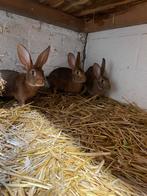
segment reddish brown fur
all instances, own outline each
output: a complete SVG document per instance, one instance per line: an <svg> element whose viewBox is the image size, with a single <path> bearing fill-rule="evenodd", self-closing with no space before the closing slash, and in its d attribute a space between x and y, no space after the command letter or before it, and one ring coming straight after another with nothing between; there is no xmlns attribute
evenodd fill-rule
<svg viewBox="0 0 147 196"><path fill-rule="evenodd" d="M80 53L78 53L77 58L76 60L75 57L72 53L69 53L68 56L68 60L69 66L72 68L61 67L56 69L51 72L47 78L49 84L51 89L56 91L56 90L58 91L75 94L80 93L84 84L86 80L86 77L84 72L81 67L80 62Z"/></svg>
<svg viewBox="0 0 147 196"><path fill-rule="evenodd" d="M18 101L20 105L25 104L26 100L27 100L35 95L40 87L44 85L45 81L44 73L43 72L42 67L46 62L47 61L50 49L50 46L39 55L35 64L36 65L33 65L31 57L29 53L25 47L21 45L18 45L18 55L21 62L23 64L26 71L26 73L20 73L15 71L9 70L0 70L1 77L6 83L5 89L3 95L4 96L9 97L13 97Z"/></svg>
<svg viewBox="0 0 147 196"><path fill-rule="evenodd" d="M91 96L98 95L98 96L102 96L104 95L106 91L110 89L110 83L109 79L105 76L104 77L105 67L105 59L103 59L102 64L102 66L101 66L96 63L92 66L88 68L88 70L86 72L86 76L87 80L86 83L86 88L88 92Z"/></svg>
<svg viewBox="0 0 147 196"><path fill-rule="evenodd" d="M79 93L81 90L83 86L83 83L77 82L72 79L73 78L72 74L72 70L69 68L63 67L62 67L55 69L47 78L47 79L52 90L56 91L56 90L58 91L70 93Z"/></svg>
<svg viewBox="0 0 147 196"><path fill-rule="evenodd" d="M16 100L18 100L20 104L25 104L25 101L30 98L34 96L37 92L40 87L36 86L30 86L27 82L26 78L26 74L18 74L18 78L17 76L15 86L16 87L14 92L13 95L14 96Z"/></svg>

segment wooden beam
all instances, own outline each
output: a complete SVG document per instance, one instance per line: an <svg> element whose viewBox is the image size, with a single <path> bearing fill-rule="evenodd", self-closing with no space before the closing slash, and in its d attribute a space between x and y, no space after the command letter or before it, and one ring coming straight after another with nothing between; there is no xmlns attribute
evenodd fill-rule
<svg viewBox="0 0 147 196"><path fill-rule="evenodd" d="M129 3L135 2L137 0L124 0L120 2L111 3L105 4L107 5L100 6L98 2L97 4L96 2L97 6L95 4L95 7L92 5L94 8L90 8L89 10L89 8L81 11L82 12L77 13L76 16L85 16L90 14L94 14L108 10L115 8L117 6L121 6L125 5Z"/></svg>
<svg viewBox="0 0 147 196"><path fill-rule="evenodd" d="M50 7L31 0L0 0L0 9L3 10L11 12L17 14L33 18L51 24L66 28L76 31L81 32L84 30L84 22L81 20L70 15L64 13L55 9L50 8Z"/></svg>
<svg viewBox="0 0 147 196"><path fill-rule="evenodd" d="M62 11L68 11L74 7L80 6L85 4L89 2L89 0L81 0L77 1L74 1L70 3L62 9L64 10Z"/></svg>
<svg viewBox="0 0 147 196"><path fill-rule="evenodd" d="M64 0L39 0L40 3L44 3L51 6L51 7L56 8L62 5L63 3L64 5Z"/></svg>
<svg viewBox="0 0 147 196"><path fill-rule="evenodd" d="M145 2L130 8L125 12L111 15L109 18L103 19L92 20L88 22L85 22L85 28L84 32L95 32L110 29L125 27L135 25L143 24L147 24L147 2Z"/></svg>

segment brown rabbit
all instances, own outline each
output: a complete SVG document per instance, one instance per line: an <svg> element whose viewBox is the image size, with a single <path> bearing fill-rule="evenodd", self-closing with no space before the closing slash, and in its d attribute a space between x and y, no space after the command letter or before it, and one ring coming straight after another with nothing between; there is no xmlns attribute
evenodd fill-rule
<svg viewBox="0 0 147 196"><path fill-rule="evenodd" d="M86 89L91 96L95 95L102 96L104 95L106 91L110 89L110 83L109 79L105 76L104 77L105 67L105 60L103 57L102 61L102 65L100 66L99 64L95 63L94 62L93 66L89 67L87 71L86 72L86 77L87 79L86 84Z"/></svg>
<svg viewBox="0 0 147 196"><path fill-rule="evenodd" d="M32 63L32 60L30 54L24 46L20 44L17 48L18 56L20 61L23 65L25 70L26 70L26 73L21 73L11 70L0 70L0 78L6 82L4 91L2 94L2 96L7 97L13 97L18 101L20 105L25 104L25 101L30 98L34 96L37 92L37 91L40 87L44 86L45 80L44 73L42 69L42 67L46 62L48 58L50 50L50 46L46 49L39 55L35 64Z"/></svg>
<svg viewBox="0 0 147 196"><path fill-rule="evenodd" d="M51 89L55 91L57 90L57 91L69 93L75 94L80 92L86 80L86 77L84 71L81 67L80 56L80 52L78 52L77 57L77 58L71 53L68 54L68 63L71 68L72 69L65 67L61 67L56 69L51 72L47 78L47 80Z"/></svg>

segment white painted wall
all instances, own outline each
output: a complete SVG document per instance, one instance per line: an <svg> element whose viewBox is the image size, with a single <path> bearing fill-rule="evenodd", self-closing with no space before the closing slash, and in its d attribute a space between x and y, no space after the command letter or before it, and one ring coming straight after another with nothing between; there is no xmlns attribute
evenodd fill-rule
<svg viewBox="0 0 147 196"><path fill-rule="evenodd" d="M85 38L85 34L80 34L73 31L58 27L44 23L25 17L20 16L2 11L0 11L0 69L12 69L20 71L23 71L17 56L16 49L16 44L21 43L27 47L31 54L33 59L36 60L38 54L43 50L49 45L51 45L51 51L50 56L48 61L44 67L45 73L47 74L56 67L63 66L67 66L67 52L73 52L76 54L77 51L83 51L83 46Z"/></svg>
<svg viewBox="0 0 147 196"><path fill-rule="evenodd" d="M120 101L125 101L125 99L131 102L135 102L140 106L147 109L147 38L147 25L142 25L131 27L118 29L105 31L94 33L90 33L88 37L86 63L86 67L90 66L94 62L101 62L102 57L105 57L107 61L107 71L112 83L112 89L110 93L111 97ZM52 47L49 59L47 63L44 67L45 73L47 74L56 67L63 66L67 66L66 56L68 52L72 52L83 51L84 39L84 34L80 34L73 31L40 22L32 19L1 11L0 12L0 69L12 69L20 71L23 71L17 56L16 49L16 45L20 43L24 44L29 50L34 60L36 59L37 55L49 45Z"/></svg>
<svg viewBox="0 0 147 196"><path fill-rule="evenodd" d="M130 102L134 102L143 108L147 109L147 25L140 25L136 26L105 31L93 33L90 33L88 37L87 52L86 63L86 67L92 65L92 63L97 62L101 63L101 59L105 56L107 64L106 70L112 82L112 88L110 92L110 96L115 99L120 101L125 102L125 99Z"/></svg>

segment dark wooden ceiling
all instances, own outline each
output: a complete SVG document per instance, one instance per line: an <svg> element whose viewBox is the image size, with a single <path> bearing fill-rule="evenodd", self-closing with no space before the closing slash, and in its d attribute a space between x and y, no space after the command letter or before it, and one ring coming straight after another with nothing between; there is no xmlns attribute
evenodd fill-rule
<svg viewBox="0 0 147 196"><path fill-rule="evenodd" d="M89 19L95 17L100 17L104 15L108 15L112 13L115 13L124 10L133 6L139 4L143 2L143 0L38 0L39 3L61 11L67 14L69 14L76 17L84 19Z"/></svg>
<svg viewBox="0 0 147 196"><path fill-rule="evenodd" d="M76 31L83 32L92 32L107 29L128 26L132 25L139 24L147 23L147 0L0 0L0 9L5 10L30 17L47 22L48 23L52 24L71 29Z"/></svg>

